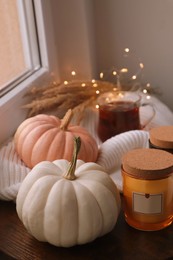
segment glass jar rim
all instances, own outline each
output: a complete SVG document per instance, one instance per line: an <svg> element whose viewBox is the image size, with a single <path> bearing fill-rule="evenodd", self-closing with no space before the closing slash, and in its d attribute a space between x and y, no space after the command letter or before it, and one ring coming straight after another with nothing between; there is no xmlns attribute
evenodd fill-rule
<svg viewBox="0 0 173 260"><path fill-rule="evenodd" d="M141 100L142 97L141 96L139 93L130 91L109 91L111 92L106 92L100 95L97 100L98 103L101 104L104 102L105 103L109 103L117 101L130 101L134 103L136 103L138 104Z"/></svg>

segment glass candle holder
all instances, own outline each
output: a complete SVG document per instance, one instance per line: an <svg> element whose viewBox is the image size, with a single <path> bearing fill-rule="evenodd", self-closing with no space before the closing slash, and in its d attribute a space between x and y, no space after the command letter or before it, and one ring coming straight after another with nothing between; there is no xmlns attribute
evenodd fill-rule
<svg viewBox="0 0 173 260"><path fill-rule="evenodd" d="M173 126L160 126L158 127L152 128L149 132L149 147L152 148L164 150L169 152L173 154Z"/></svg>
<svg viewBox="0 0 173 260"><path fill-rule="evenodd" d="M97 128L99 138L103 142L112 137L127 131L133 130L137 130L145 128L151 121L155 115L155 110L151 104L145 104L141 103L141 96L137 92L123 91L119 91L115 92L108 92L103 94L98 98L97 102L99 107L98 112L99 112L98 129ZM150 115L146 122L142 126L140 115L140 106L150 106Z"/></svg>
<svg viewBox="0 0 173 260"><path fill-rule="evenodd" d="M123 194L124 198L124 213L126 222L131 226L137 229L142 230L151 231L163 229L171 224L173 220L173 155L165 151L153 149L145 148L128 151L123 157L122 160Z"/></svg>

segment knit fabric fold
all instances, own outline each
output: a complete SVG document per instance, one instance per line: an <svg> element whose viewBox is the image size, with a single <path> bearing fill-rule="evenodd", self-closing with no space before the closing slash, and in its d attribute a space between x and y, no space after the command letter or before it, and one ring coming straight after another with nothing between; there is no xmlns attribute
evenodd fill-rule
<svg viewBox="0 0 173 260"><path fill-rule="evenodd" d="M122 183L121 176L119 172L120 171L121 159L122 155L127 151L131 149L142 147L146 147L148 138L148 132L144 131L137 130L131 131L113 137L100 145L100 150L98 159L97 163L101 165L104 169L110 176L117 185L120 191L122 190ZM5 200L15 200L20 186L22 182L30 170L21 160L17 154L15 150L14 144L13 140L8 142L8 144L4 146L0 149L0 199Z"/></svg>
<svg viewBox="0 0 173 260"><path fill-rule="evenodd" d="M26 167L22 161L20 159L15 150L14 144L13 141L10 141L0 149L0 199L5 200L15 200L16 197L21 183L26 176L30 170L30 169Z"/></svg>

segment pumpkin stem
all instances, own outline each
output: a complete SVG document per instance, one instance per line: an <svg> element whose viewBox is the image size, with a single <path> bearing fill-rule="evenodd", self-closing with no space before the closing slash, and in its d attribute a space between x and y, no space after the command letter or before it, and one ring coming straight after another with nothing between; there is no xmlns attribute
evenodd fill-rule
<svg viewBox="0 0 173 260"><path fill-rule="evenodd" d="M80 137L75 137L74 140L74 149L72 159L70 163L69 168L66 174L65 173L63 177L69 180L73 180L76 179L75 173L76 167L77 158L81 145L81 141Z"/></svg>
<svg viewBox="0 0 173 260"><path fill-rule="evenodd" d="M73 115L72 109L69 109L66 113L62 120L61 121L60 129L62 130L66 130L70 122Z"/></svg>

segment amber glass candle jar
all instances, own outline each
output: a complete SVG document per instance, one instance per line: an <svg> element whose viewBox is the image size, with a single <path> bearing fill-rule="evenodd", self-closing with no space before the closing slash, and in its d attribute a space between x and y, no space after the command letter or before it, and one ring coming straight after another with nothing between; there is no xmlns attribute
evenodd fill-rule
<svg viewBox="0 0 173 260"><path fill-rule="evenodd" d="M149 145L151 148L160 149L167 151L173 154L173 126L159 126L161 127L152 128L149 133Z"/></svg>
<svg viewBox="0 0 173 260"><path fill-rule="evenodd" d="M144 148L140 149L135 149L128 152L123 156L122 161L123 192L124 202L124 213L126 221L129 225L137 229L149 231L155 230L159 230L168 226L172 223L173 219L173 155L165 151L155 149Z"/></svg>

